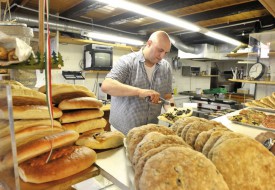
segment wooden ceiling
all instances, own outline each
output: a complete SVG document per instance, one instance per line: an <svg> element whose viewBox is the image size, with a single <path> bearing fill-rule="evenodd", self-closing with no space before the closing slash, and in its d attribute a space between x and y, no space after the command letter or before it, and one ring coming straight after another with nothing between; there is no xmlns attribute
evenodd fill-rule
<svg viewBox="0 0 275 190"><path fill-rule="evenodd" d="M184 19L203 27L211 29L234 38L248 44L248 34L256 32L260 32L274 29L275 4L275 0L188 0L128 0L155 9L173 16ZM219 43L219 41L208 37L202 34L187 31L164 22L118 8L108 6L95 0L50 0L50 13L62 17L69 18L74 20L83 21L102 26L121 30L129 33L133 33L145 37L154 31L159 30L165 30L170 34L177 35L185 44L206 43ZM38 11L39 3L44 0L10 0L10 5L14 4L37 10ZM19 12L29 15L38 13L25 10L17 6L13 6L12 12Z"/></svg>

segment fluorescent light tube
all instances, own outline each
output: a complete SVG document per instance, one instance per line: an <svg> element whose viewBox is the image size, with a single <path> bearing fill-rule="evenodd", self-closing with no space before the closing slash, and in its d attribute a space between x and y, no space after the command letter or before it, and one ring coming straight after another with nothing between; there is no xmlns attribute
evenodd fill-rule
<svg viewBox="0 0 275 190"><path fill-rule="evenodd" d="M151 18L154 18L163 22L165 22L176 26L181 28L195 32L199 32L200 31L200 27L182 19L172 16L166 14L160 11L158 11L149 7L148 7L131 2L123 0L96 0L103 3L105 3L111 6L120 8L128 10Z"/></svg>
<svg viewBox="0 0 275 190"><path fill-rule="evenodd" d="M178 27L195 32L199 32L206 35L225 42L228 43L238 46L242 44L242 43L234 39L218 33L217 32L213 32L209 30L206 28L201 27L179 18L169 15L146 6L140 5L139 4L124 0L97 0L97 1L108 4L110 6L124 9L152 18L153 18L162 22L165 22Z"/></svg>
<svg viewBox="0 0 275 190"><path fill-rule="evenodd" d="M82 35L89 37L93 39L103 40L115 42L126 44L140 46L144 44L144 42L143 41L130 38L122 37L114 35L101 33L97 32L83 32Z"/></svg>
<svg viewBox="0 0 275 190"><path fill-rule="evenodd" d="M208 31L204 33L206 35L219 40L229 43L233 45L234 45L238 46L242 44L242 43L234 39L218 33L216 32L210 31Z"/></svg>

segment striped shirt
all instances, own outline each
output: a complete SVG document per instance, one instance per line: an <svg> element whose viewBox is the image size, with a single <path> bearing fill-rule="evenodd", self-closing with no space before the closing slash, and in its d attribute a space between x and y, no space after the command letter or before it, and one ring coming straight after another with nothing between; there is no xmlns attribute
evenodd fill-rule
<svg viewBox="0 0 275 190"><path fill-rule="evenodd" d="M118 81L125 84L143 89L151 89L159 92L162 98L166 94L172 93L172 70L171 66L167 61L163 59L158 63L157 63L153 72L151 82L148 78L145 68L145 59L141 50L138 52L134 52L127 55L122 56L116 63L112 69L107 75L106 78L110 78ZM125 134L127 134L130 129L143 125L150 123L158 123L157 116L160 116L162 104L154 104L145 101L145 99L140 98L137 96L129 96L125 97L119 96L111 96L110 124L114 127Z"/></svg>

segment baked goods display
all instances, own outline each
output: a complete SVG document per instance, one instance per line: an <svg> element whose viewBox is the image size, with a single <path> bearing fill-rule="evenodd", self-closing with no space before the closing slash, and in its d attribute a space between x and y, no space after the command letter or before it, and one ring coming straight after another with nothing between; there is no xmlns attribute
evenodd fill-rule
<svg viewBox="0 0 275 190"><path fill-rule="evenodd" d="M260 108L269 109L275 109L275 92L274 92L269 96L267 96L257 100L252 100L251 102L247 102L244 104L248 107Z"/></svg>
<svg viewBox="0 0 275 190"><path fill-rule="evenodd" d="M275 129L275 115L265 113L265 112L254 110L246 109L239 111L239 114L228 117L230 118L228 119L234 122L251 126L262 127L270 128L271 129Z"/></svg>
<svg viewBox="0 0 275 190"><path fill-rule="evenodd" d="M192 108L184 108L186 107L181 108L175 107L173 107L168 110L168 111L164 113L159 116L158 115L158 119L169 123L172 124L177 120L180 118L187 117L191 116L193 112Z"/></svg>
<svg viewBox="0 0 275 190"><path fill-rule="evenodd" d="M130 130L127 135L125 144L129 160L132 164L135 176L134 183L137 190L158 189L228 189L232 190L247 189L261 189L259 190L273 189L275 184L274 180L270 180L275 176L275 158L272 153L265 148L261 143L247 136L231 131L221 124L217 122L195 117L179 118L169 129L173 131L174 135L168 135L150 131L144 132L144 126ZM138 142L133 143L135 148L133 157L129 156L133 150L129 146L141 133L142 130L142 138L137 138ZM173 136L177 137L170 143L164 143L170 140L162 140L173 138ZM176 138L180 139L181 143L175 143Z"/></svg>
<svg viewBox="0 0 275 190"><path fill-rule="evenodd" d="M26 182L37 183L44 183L64 178L84 170L92 165L96 159L96 154L94 150L85 146L76 146L75 143L80 136L91 135L99 132L103 132L107 122L103 117L104 112L100 110L102 103L98 100L94 98L94 94L86 88L81 86L77 86L78 92L74 93L71 85L55 85L55 87L63 86L68 86L69 90L62 88L65 95L60 92L55 94L56 101L53 107L53 122L49 118L49 113L48 108L45 104L46 100L46 94L28 88L16 81L1 81L1 83L10 85L13 92L13 109L14 127L17 150L17 158L19 165L19 174L21 179ZM0 171L4 172L12 167L13 163L11 147L11 141L9 125L9 111L7 106L0 106L0 133L1 139L0 144L1 148L0 155ZM116 141L116 137L111 137L107 135L102 135L102 138L108 137L104 147L98 147L99 149L109 147L116 147L121 145L121 142ZM61 99L65 97L72 97L70 99ZM60 103L63 110L58 107ZM69 95L65 96L68 91Z"/></svg>
<svg viewBox="0 0 275 190"><path fill-rule="evenodd" d="M35 105L46 105L46 95L36 90L31 89L26 87L22 84L16 81L12 80L2 80L1 79L0 84L4 84L9 85L11 86L12 98L13 107L14 106ZM6 101L2 101L0 97L0 102L2 102L4 102L1 104L0 105L4 106L6 105L1 105Z"/></svg>

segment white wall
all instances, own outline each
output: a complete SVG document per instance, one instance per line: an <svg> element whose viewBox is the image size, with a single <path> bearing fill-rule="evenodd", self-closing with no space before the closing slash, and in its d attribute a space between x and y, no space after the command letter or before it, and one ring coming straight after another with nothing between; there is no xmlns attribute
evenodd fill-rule
<svg viewBox="0 0 275 190"><path fill-rule="evenodd" d="M96 84L103 81L106 74L99 74L97 79L97 74L93 73L83 72L85 80L65 80L62 75L62 71L82 71L81 67L83 56L83 51L84 47L83 45L65 44L59 44L59 51L63 57L64 63L64 67L60 70L52 70L52 79L53 83L63 83L80 84L85 86L94 92L96 89ZM185 91L195 91L196 88L209 89L210 87L210 78L202 77L184 77L181 75L182 71L181 69L177 70L173 70L174 79L173 88L176 87L178 92ZM212 65L210 62L199 62L187 60L180 60L184 66L190 66L201 67L201 71L205 70ZM128 50L115 48L113 50L113 60L114 64L119 57L128 53L132 50ZM37 88L45 83L44 72L37 71L37 80L38 82L36 86ZM178 52L171 52L165 59L171 63L172 63L172 57L176 56Z"/></svg>

